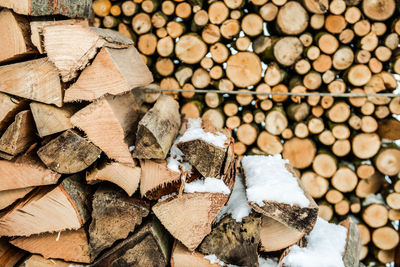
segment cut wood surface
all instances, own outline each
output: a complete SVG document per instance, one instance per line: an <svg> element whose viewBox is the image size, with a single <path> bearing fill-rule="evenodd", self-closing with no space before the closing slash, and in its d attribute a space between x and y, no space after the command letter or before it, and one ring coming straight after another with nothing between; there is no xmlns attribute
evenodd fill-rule
<svg viewBox="0 0 400 267"><path fill-rule="evenodd" d="M90 263L92 259L89 250L88 236L83 228L76 230L68 230L57 233L47 233L28 236L30 237L18 237L10 241L11 244L17 247L35 254L39 254L48 259L61 259L66 261L70 261L84 263Z"/></svg>
<svg viewBox="0 0 400 267"><path fill-rule="evenodd" d="M141 168L137 166L133 167L124 165L120 163L114 162L108 162L101 165L97 166L90 171L86 173L86 181L90 184L105 181L111 182L117 185L121 188L130 196L132 196L138 188L139 182L143 183L143 179L141 175Z"/></svg>
<svg viewBox="0 0 400 267"><path fill-rule="evenodd" d="M179 105L174 99L169 96L161 95L156 102L152 109L149 110L140 121L136 135L136 140L135 149L133 153L133 157L141 159L165 159L170 148L174 140L178 133L181 123L179 112ZM165 126L161 129L159 126L161 125Z"/></svg>
<svg viewBox="0 0 400 267"><path fill-rule="evenodd" d="M208 259L204 258L205 255L195 251L194 252L187 249L183 244L178 241L175 241L175 242L172 249L171 260L171 266L174 267L199 266L210 267L217 267L221 266L220 264L216 263L211 263Z"/></svg>
<svg viewBox="0 0 400 267"><path fill-rule="evenodd" d="M41 58L39 59L31 60L23 62L0 66L0 78L2 82L0 85L0 92L2 92L48 104L53 104L59 107L62 107L62 94L63 94L57 69L55 67L49 60L48 58Z"/></svg>
<svg viewBox="0 0 400 267"><path fill-rule="evenodd" d="M0 236L28 236L39 233L61 231L69 229L79 229L89 218L88 203L88 189L86 185L80 183L80 176L73 176L66 178L59 186L45 187L39 188L27 198L22 200L5 213L0 218Z"/></svg>
<svg viewBox="0 0 400 267"><path fill-rule="evenodd" d="M142 60L137 51L136 48L132 47L121 49L103 47L93 60L92 64L83 70L76 82L65 91L64 102L70 102L84 100L88 101L97 99L106 94L116 95L130 91L132 89L150 84L154 80L149 70Z"/></svg>
<svg viewBox="0 0 400 267"><path fill-rule="evenodd" d="M90 249L92 257L97 257L103 250L111 246L115 241L126 238L130 232L133 232L137 226L141 224L142 218L147 216L149 212L149 205L145 201L125 196L124 193L105 186L100 186L94 194L92 206L92 220L89 227L90 245Z"/></svg>
<svg viewBox="0 0 400 267"><path fill-rule="evenodd" d="M4 238L0 238L0 264L5 267L12 267L16 265L18 261L19 261L25 256L26 252L14 247L7 242Z"/></svg>
<svg viewBox="0 0 400 267"><path fill-rule="evenodd" d="M84 0L79 2L68 0L64 0L52 2L43 2L32 0L25 0L16 2L12 0L4 0L0 2L0 6L12 9L17 13L24 15L37 16L62 15L74 18L78 17L85 18L89 18L92 13L92 1L88 0Z"/></svg>
<svg viewBox="0 0 400 267"><path fill-rule="evenodd" d="M0 54L0 62L8 61L16 59L21 58L27 55L37 53L37 51L32 43L30 39L30 30L28 25L28 21L25 17L18 15L7 9L3 9L0 13L0 36L1 38L0 45L2 48Z"/></svg>
<svg viewBox="0 0 400 267"><path fill-rule="evenodd" d="M25 259L20 265L22 267L56 267L54 266L61 267L67 267L71 264L60 260L50 259L46 259L43 257L39 255L34 254Z"/></svg>
<svg viewBox="0 0 400 267"><path fill-rule="evenodd" d="M28 101L24 99L19 99L21 98L11 96L6 94L0 93L0 106L2 107L0 110L0 134L2 134L5 129L9 126L14 119L15 115L27 107Z"/></svg>
<svg viewBox="0 0 400 267"><path fill-rule="evenodd" d="M47 167L54 171L67 174L79 172L87 168L99 158L97 157L101 154L101 150L86 139L82 137L72 130L68 130L63 133L39 149L37 153L40 158Z"/></svg>
<svg viewBox="0 0 400 267"><path fill-rule="evenodd" d="M25 187L27 188L12 189L8 190L0 191L0 210L6 208L18 200L22 198L34 189L34 187Z"/></svg>
<svg viewBox="0 0 400 267"><path fill-rule="evenodd" d="M133 159L129 149L134 143L135 132L139 118L139 110L142 101L131 92L117 96L106 96L80 110L71 117L71 123L76 127L82 130L86 133L88 139L98 147L110 158L119 162L130 166L134 166Z"/></svg>

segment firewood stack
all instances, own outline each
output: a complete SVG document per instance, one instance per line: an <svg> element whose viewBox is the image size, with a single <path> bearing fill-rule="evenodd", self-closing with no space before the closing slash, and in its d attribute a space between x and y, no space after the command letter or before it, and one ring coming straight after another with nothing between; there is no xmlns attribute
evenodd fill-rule
<svg viewBox="0 0 400 267"><path fill-rule="evenodd" d="M212 89L228 91L290 92L333 93L391 93L397 86L396 75L400 74L400 54L399 45L400 23L398 2L391 0L312 0L292 1L280 0L168 1L134 0L121 1L95 0L93 7L95 15L94 26L115 29L134 40L140 54L155 75L155 82L152 87L168 89ZM363 234L362 257L366 263L378 262L383 263L392 262L399 237L391 224L400 218L398 175L400 171L400 149L393 141L400 139L400 122L392 116L400 114L400 97L361 97L341 98L330 96L298 96L234 95L223 97L213 92L202 95L185 92L172 94L181 102L181 113L190 118L210 118L215 127L234 129L235 154L283 154L297 170L306 188L319 204L321 215L328 220L339 221L351 215L357 218ZM153 103L159 93L147 94L146 103ZM376 217L384 218L376 224Z"/></svg>

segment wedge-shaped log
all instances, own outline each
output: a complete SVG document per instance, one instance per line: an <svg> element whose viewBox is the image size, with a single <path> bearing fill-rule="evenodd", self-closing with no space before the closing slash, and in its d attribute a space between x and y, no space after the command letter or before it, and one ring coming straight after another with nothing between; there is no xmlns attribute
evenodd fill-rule
<svg viewBox="0 0 400 267"><path fill-rule="evenodd" d="M34 254L25 259L20 265L22 267L55 267L53 266L62 267L67 267L71 265L71 263L66 262L59 260L50 259L46 259L43 257L39 255L36 255Z"/></svg>
<svg viewBox="0 0 400 267"><path fill-rule="evenodd" d="M138 189L139 183L141 179L141 168L137 166L135 167L127 166L123 164L115 162L109 162L101 165L88 172L86 176L86 181L90 184L92 184L103 181L107 181L113 183L117 185L121 188L130 196Z"/></svg>
<svg viewBox="0 0 400 267"><path fill-rule="evenodd" d="M2 81L0 84L0 92L2 92L14 95L44 103L51 104L61 107L63 103L62 100L62 90L58 72L55 66L46 58L37 59L8 65L0 66L0 80Z"/></svg>
<svg viewBox="0 0 400 267"><path fill-rule="evenodd" d="M0 13L0 47L2 47L0 54L0 62L2 62L17 59L30 54L37 53L37 51L31 42L30 37L30 33L27 18L17 15L12 11L7 9L3 9Z"/></svg>
<svg viewBox="0 0 400 267"><path fill-rule="evenodd" d="M206 256L196 251L189 251L183 244L178 241L175 241L175 242L172 249L171 260L171 267L181 267L192 266L213 267L217 267L221 266L221 265L217 263L211 264L211 262L207 259L203 257Z"/></svg>
<svg viewBox="0 0 400 267"><path fill-rule="evenodd" d="M158 99L153 108L148 111L140 121L138 126L138 130L136 134L136 142L135 149L133 153L133 156L140 159L165 159L180 128L181 120L179 113L179 104L171 96L161 95Z"/></svg>
<svg viewBox="0 0 400 267"><path fill-rule="evenodd" d="M92 0L74 1L70 0L50 1L26 0L19 1L9 0L2 0L0 3L0 7L4 7L15 10L14 12L24 15L36 16L61 15L74 18L78 17L87 18L91 16L92 10Z"/></svg>
<svg viewBox="0 0 400 267"><path fill-rule="evenodd" d="M126 239L122 241L101 256L93 265L93 267L102 266L147 266L162 267L167 265L169 261L171 242L170 237L166 231L160 224L159 222L153 219L153 220L145 224L136 232Z"/></svg>
<svg viewBox="0 0 400 267"><path fill-rule="evenodd" d="M22 258L27 253L23 251L10 245L4 238L0 238L0 262L2 266L7 267L11 267L15 266L18 261L22 259Z"/></svg>
<svg viewBox="0 0 400 267"><path fill-rule="evenodd" d="M28 101L23 99L18 99L20 98L10 96L6 94L0 93L0 107L1 105L0 114L0 135L5 130L14 119L15 115L27 107Z"/></svg>
<svg viewBox="0 0 400 267"><path fill-rule="evenodd" d="M95 257L100 254L100 252L107 248L111 247L114 242L121 239L125 239L129 233L134 231L136 227L141 224L142 218L148 216L150 207L148 203L138 199L128 197L122 192L105 186L101 186L97 190L94 195L92 206L92 220L89 229L91 255Z"/></svg>
<svg viewBox="0 0 400 267"><path fill-rule="evenodd" d="M22 111L16 115L15 120L7 129L1 137L0 140L0 151L8 154L14 156L25 151L35 140L36 138L34 131L34 124L31 112L28 110L26 111Z"/></svg>
<svg viewBox="0 0 400 267"><path fill-rule="evenodd" d="M70 117L73 115L77 108L71 105L65 105L60 108L51 105L35 102L30 103L30 107L36 126L39 136L42 137L67 130L73 128L73 126L70 121Z"/></svg>
<svg viewBox="0 0 400 267"><path fill-rule="evenodd" d="M343 261L346 267L351 266L357 266L359 265L361 248L362 248L361 240L361 236L358 228L356 223L353 222L351 218L349 218L339 223L342 227L343 226L347 228L347 235L345 251L343 255Z"/></svg>
<svg viewBox="0 0 400 267"><path fill-rule="evenodd" d="M101 29L91 28L80 23L69 23L69 25L65 23L59 23L52 25L48 25L43 28L44 48L49 58L55 65L59 71L63 81L66 82L70 81L78 75L78 71L83 70L88 64L91 59L96 56L98 49L104 46L115 48L126 48L133 44L132 40L118 32L107 29Z"/></svg>
<svg viewBox="0 0 400 267"><path fill-rule="evenodd" d="M86 139L80 136L74 130L68 130L57 137L39 149L37 153L40 158L47 167L57 172L66 174L77 173L89 167L99 157L101 150Z"/></svg>
<svg viewBox="0 0 400 267"><path fill-rule="evenodd" d="M77 230L68 230L57 233L47 233L28 236L30 237L19 237L10 241L11 244L15 246L31 253L43 255L44 258L59 259L76 262L85 263L90 263L92 259L89 253L89 245L88 237L83 227Z"/></svg>
<svg viewBox="0 0 400 267"><path fill-rule="evenodd" d="M56 184L61 175L48 169L39 159L36 155L34 150L32 150L23 155L19 156L15 160L11 161L5 160L0 160L0 191L28 188L28 187L37 186Z"/></svg>
<svg viewBox="0 0 400 267"><path fill-rule="evenodd" d="M141 195L149 199L159 199L161 196L170 194L177 191L181 184L181 177L180 173L170 170L167 166L167 162L164 160L140 160L141 170L141 174L140 191Z"/></svg>
<svg viewBox="0 0 400 267"><path fill-rule="evenodd" d="M135 131L137 127L137 122L139 118L139 112L141 101L136 99L132 92L126 94L117 96L107 96L87 106L73 115L71 119L72 124L85 132L89 140L101 149L108 157L117 161L131 166L135 165L129 149L130 146L134 145Z"/></svg>
<svg viewBox="0 0 400 267"><path fill-rule="evenodd" d="M89 206L89 189L85 184L81 182L78 174L67 178L57 186L39 188L27 198L22 200L5 213L0 218L0 236L28 236L39 233L61 231L69 229L79 229L89 218L89 213L87 209Z"/></svg>
<svg viewBox="0 0 400 267"><path fill-rule="evenodd" d="M91 65L84 69L75 83L65 91L64 102L70 102L84 100L91 101L97 99L106 94L116 95L127 92L134 88L145 86L151 83L153 80L152 74L141 58L135 47L131 46L129 48L119 49L103 47L96 56Z"/></svg>
<svg viewBox="0 0 400 267"><path fill-rule="evenodd" d="M243 218L242 222L238 222L229 216L227 216L220 221L213 229L211 233L207 236L205 238L199 247L199 251L204 254L208 255L212 254L216 255L218 259L228 263L240 266L258 266L258 255L257 251L260 240L260 232L261 218L252 215Z"/></svg>
<svg viewBox="0 0 400 267"><path fill-rule="evenodd" d="M34 187L28 187L26 188L12 189L10 190L0 191L0 210L1 210L11 205L19 199L22 198L34 189Z"/></svg>
<svg viewBox="0 0 400 267"><path fill-rule="evenodd" d="M304 233L292 228L290 228L283 224L271 218L266 216L262 216L260 235L261 250L266 252L277 251L284 249L298 242L304 235Z"/></svg>

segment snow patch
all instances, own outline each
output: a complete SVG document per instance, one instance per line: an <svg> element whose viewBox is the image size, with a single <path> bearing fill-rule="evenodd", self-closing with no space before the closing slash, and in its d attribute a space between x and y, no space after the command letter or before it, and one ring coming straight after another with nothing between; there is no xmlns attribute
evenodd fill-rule
<svg viewBox="0 0 400 267"><path fill-rule="evenodd" d="M229 194L230 190L227 185L223 182L222 177L219 179L211 177L209 177L204 179L196 180L190 183L185 183L184 192L187 193L203 192L216 193Z"/></svg>
<svg viewBox="0 0 400 267"><path fill-rule="evenodd" d="M278 259L274 258L274 259L267 258L267 259L260 257L258 258L259 266L260 267L278 267Z"/></svg>
<svg viewBox="0 0 400 267"><path fill-rule="evenodd" d="M158 199L158 202L161 202L170 198L178 194L175 192L172 193L167 195L165 195Z"/></svg>
<svg viewBox="0 0 400 267"><path fill-rule="evenodd" d="M297 244L289 248L290 252L282 261L282 263L289 267L318 267L322 266L327 267L345 267L342 258L345 248L347 236L347 230L345 227L338 225L329 223L322 218L318 217L316 224L309 236L305 236L308 242L307 247L301 249Z"/></svg>
<svg viewBox="0 0 400 267"><path fill-rule="evenodd" d="M307 207L310 203L303 191L300 187L296 178L288 170L285 165L289 162L283 159L281 155L278 154L273 156L246 156L242 159L241 163L245 174L247 186L246 192L248 200L255 203L260 206L264 206L263 201L274 201L291 205L298 205L301 207Z"/></svg>
<svg viewBox="0 0 400 267"><path fill-rule="evenodd" d="M215 254L212 254L204 256L205 259L209 260L211 264L217 264L215 263L222 265L220 266L224 266L226 264L223 261L219 260Z"/></svg>
<svg viewBox="0 0 400 267"><path fill-rule="evenodd" d="M220 221L225 215L229 214L238 222L242 222L242 219L250 214L252 208L248 204L245 189L243 182L243 178L239 173L236 177L234 186L232 192L228 202L221 210L217 217L216 222Z"/></svg>

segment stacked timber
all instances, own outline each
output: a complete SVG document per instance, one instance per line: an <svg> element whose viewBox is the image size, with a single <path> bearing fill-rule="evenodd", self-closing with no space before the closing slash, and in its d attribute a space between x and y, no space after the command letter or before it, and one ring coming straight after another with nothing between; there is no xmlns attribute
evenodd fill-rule
<svg viewBox="0 0 400 267"><path fill-rule="evenodd" d="M129 0L123 1L95 0L93 8L95 15L94 26L115 29L134 40L141 55L154 74L156 83L151 87L170 89L212 89L224 92L239 91L306 93L392 93L397 87L400 71L400 57L399 42L400 26L398 1L390 0L366 0L348 1L344 0L298 1L276 0L173 1ZM394 260L394 249L399 242L399 237L392 224L399 219L400 207L395 204L399 192L396 186L400 169L400 148L394 141L400 139L400 122L393 115L400 115L400 96L393 98L378 96L339 98L333 96L239 95L222 95L211 92L204 95L184 92L171 94L180 101L182 114L189 118L200 117L210 119L217 128L226 127L233 130L235 153L241 157L246 154L272 155L282 153L299 172L306 189L318 202L321 214L326 220L339 221L351 216L358 219L360 229L367 229L364 233L362 256L366 263L388 263ZM375 239L385 226L390 228L384 238L387 247ZM374 212L376 205L385 219L379 224L370 223L379 214ZM147 94L146 103L153 103L159 93Z"/></svg>

